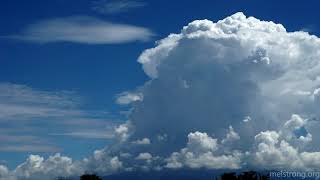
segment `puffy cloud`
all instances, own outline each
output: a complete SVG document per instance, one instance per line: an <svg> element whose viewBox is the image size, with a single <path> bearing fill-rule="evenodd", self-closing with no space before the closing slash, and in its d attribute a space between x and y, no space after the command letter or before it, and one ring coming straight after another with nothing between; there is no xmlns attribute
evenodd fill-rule
<svg viewBox="0 0 320 180"><path fill-rule="evenodd" d="M255 145L252 151L248 154L252 160L251 164L268 169L289 169L312 170L316 170L319 168L319 164L314 161L320 158L320 152L307 152L301 147L301 143L309 143L312 141L311 134L307 132L303 135L296 136L295 131L300 129L306 122L306 120L297 115L292 115L291 119L284 123L280 131L267 131L261 132L255 136ZM312 156L314 158L309 158Z"/></svg>
<svg viewBox="0 0 320 180"><path fill-rule="evenodd" d="M109 151L104 150L106 149L100 149L102 150L98 150L94 151L93 155L88 158L86 158L81 161L79 161L80 165L79 168L85 170L86 172L90 172L95 173L107 175L108 174L118 172L123 167L123 163L119 158L118 156L112 156Z"/></svg>
<svg viewBox="0 0 320 180"><path fill-rule="evenodd" d="M240 139L240 137L238 133L234 131L233 127L231 126L229 126L229 130L225 138L225 139L222 140L222 144L231 143L235 141Z"/></svg>
<svg viewBox="0 0 320 180"><path fill-rule="evenodd" d="M312 135L307 131L305 126L309 125L308 124L308 120L301 118L299 115L293 114L290 120L289 120L285 123L283 128L280 133L284 136L286 140L296 144L297 145L304 145L304 144L312 141Z"/></svg>
<svg viewBox="0 0 320 180"><path fill-rule="evenodd" d="M147 41L154 35L149 29L141 27L131 25L123 24L118 24L104 21L93 17L87 16L72 16L62 18L50 19L38 22L30 25L23 30L23 32L17 35L12 35L8 37L29 42L42 43L67 42L89 44L114 44L131 42L138 41Z"/></svg>
<svg viewBox="0 0 320 180"><path fill-rule="evenodd" d="M262 132L255 137L258 143L257 147L257 151L253 154L254 158L253 164L259 165L264 168L269 169L273 169L286 168L290 169L293 167L297 168L298 167L302 168L301 167L299 159L299 155L296 149L289 145L286 141L282 140L281 142L278 142L278 134L275 132Z"/></svg>
<svg viewBox="0 0 320 180"><path fill-rule="evenodd" d="M169 155L168 167L216 167L205 164L201 164L198 160L227 156L234 160L230 168L241 167L242 163L250 166L251 161L246 159L257 158L257 162L264 161L260 164L271 164L270 168L284 167L301 169L301 165L280 164L292 159L295 155L299 156L304 153L315 153L319 151L320 140L317 136L318 121L312 120L319 118L318 97L320 62L317 57L320 53L320 40L316 37L304 32L289 32L280 24L259 20L253 17L247 17L242 13L237 13L215 23L208 20L196 20L184 27L180 33L171 35L157 42L156 47L144 51L138 59L144 71L152 79L140 89L144 99L135 105L130 120L134 128L131 138L156 137L160 134L167 134L167 143L152 145L148 151L154 154ZM189 139L187 147L182 143L187 135ZM213 134L217 139L210 138L207 134ZM223 135L228 126L229 128L227 135ZM220 147L217 138L221 140ZM297 159L297 164L303 163ZM257 145L251 148L251 144ZM246 156L241 160L242 155Z"/></svg>
<svg viewBox="0 0 320 180"><path fill-rule="evenodd" d="M118 160L120 159L117 157L113 157L110 161L111 168L114 169L120 169L122 166L122 162Z"/></svg>
<svg viewBox="0 0 320 180"><path fill-rule="evenodd" d="M277 130L293 114L300 114L311 118L319 113L313 93L320 86L320 82L317 73L320 69L320 64L318 60L320 40L316 37L304 32L288 32L281 24L265 21L261 21L253 17L247 17L241 13L237 13L215 23L208 20L198 20L190 23L182 29L181 33L170 35L157 43L156 47L144 51L139 58L145 72L152 79L140 89L144 99L136 104L130 118L135 130L133 134L134 138L148 137L152 138L161 133L167 134L169 146L157 148L164 149L160 153L174 151L183 147L183 139L191 132L198 131L213 134L219 138L223 138L223 131L230 125L236 129L244 143L240 149L248 149L249 144L253 143L252 137L262 131L270 130ZM292 134L302 133L307 128L310 135L318 132L307 126L302 126ZM306 141L310 141L311 136L299 136ZM319 144L319 140L313 143Z"/></svg>
<svg viewBox="0 0 320 180"><path fill-rule="evenodd" d="M6 166L2 165L0 165L0 180L16 180L16 178L9 170Z"/></svg>
<svg viewBox="0 0 320 180"><path fill-rule="evenodd" d="M76 175L82 173L80 169L75 165L77 164L73 164L72 159L68 157L62 156L59 154L55 154L54 156L50 156L48 159L44 160L44 158L37 155L30 155L25 162L20 165L16 168L14 172L16 177L19 179L35 179L33 180L42 179L46 179L50 180L60 176L64 177L67 176Z"/></svg>
<svg viewBox="0 0 320 180"><path fill-rule="evenodd" d="M152 155L149 153L141 153L135 158L138 160L148 160L152 159Z"/></svg>
<svg viewBox="0 0 320 180"><path fill-rule="evenodd" d="M119 137L117 138L121 140L119 141L126 141L130 134L128 133L130 133L130 129L131 125L130 121L129 121L124 124L122 124L115 128L115 133L116 137Z"/></svg>
<svg viewBox="0 0 320 180"><path fill-rule="evenodd" d="M199 152L206 151L215 151L217 148L217 140L210 137L205 133L197 132L193 133L190 133L188 136L188 148L192 150L193 151Z"/></svg>
<svg viewBox="0 0 320 180"><path fill-rule="evenodd" d="M0 173L2 176L8 174L9 172L8 168L6 166L0 165Z"/></svg>
<svg viewBox="0 0 320 180"><path fill-rule="evenodd" d="M180 152L176 152L172 153L170 157L165 161L167 161L166 168L180 168L184 167L195 168L203 168L203 167L211 169L237 169L241 167L241 160L242 154L237 151L227 154L222 154L218 152L218 148L217 139L210 138L206 133L197 132L188 134L188 140L187 147L180 150Z"/></svg>

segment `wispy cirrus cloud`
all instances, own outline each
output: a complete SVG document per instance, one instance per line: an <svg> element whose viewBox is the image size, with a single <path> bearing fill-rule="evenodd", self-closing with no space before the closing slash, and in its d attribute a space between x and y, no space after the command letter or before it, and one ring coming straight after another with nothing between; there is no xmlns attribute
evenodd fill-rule
<svg viewBox="0 0 320 180"><path fill-rule="evenodd" d="M95 139L109 139L114 138L113 130L109 129L109 132L106 128L106 130L98 131L92 131L94 130L88 131L82 131L76 132L78 131L73 132L59 133L53 133L49 135L56 136L66 136L78 138Z"/></svg>
<svg viewBox="0 0 320 180"><path fill-rule="evenodd" d="M54 118L69 116L79 116L84 115L84 112L79 110L75 107L79 105L81 99L72 92L68 91L55 92L45 91L36 90L24 85L13 84L9 83L0 83L0 121L13 120L27 120L35 118L49 117Z"/></svg>
<svg viewBox="0 0 320 180"><path fill-rule="evenodd" d="M81 106L84 100L74 92L68 91L46 91L35 89L25 85L6 83L0 83L0 152L60 152L62 149L55 144L60 141L58 136L65 136L83 139L109 139L113 136L111 131L116 124L106 118L107 113L104 111L95 111L87 110Z"/></svg>
<svg viewBox="0 0 320 180"><path fill-rule="evenodd" d="M95 1L94 0L92 9L100 13L105 14L110 14L121 13L126 12L133 9L141 8L147 5L146 3L142 1L126 0L115 0L111 1L107 0L97 0L99 1Z"/></svg>
<svg viewBox="0 0 320 180"><path fill-rule="evenodd" d="M133 42L138 41L148 41L154 34L150 29L133 25L114 23L102 20L94 17L86 16L73 16L69 17L59 18L45 20L29 25L20 33L8 36L8 38L24 41L38 43L47 43L68 42L72 43L93 44L116 44Z"/></svg>
<svg viewBox="0 0 320 180"><path fill-rule="evenodd" d="M50 142L44 138L31 135L7 134L9 133L1 132L0 137L0 152L26 152L33 153L38 152L36 153L48 152L52 153L53 152L58 152L62 150L54 144Z"/></svg>
<svg viewBox="0 0 320 180"><path fill-rule="evenodd" d="M20 152L37 153L42 153L46 152L47 153L52 153L59 152L62 150L59 148L54 146L46 145L8 145L4 146L0 146L0 152Z"/></svg>

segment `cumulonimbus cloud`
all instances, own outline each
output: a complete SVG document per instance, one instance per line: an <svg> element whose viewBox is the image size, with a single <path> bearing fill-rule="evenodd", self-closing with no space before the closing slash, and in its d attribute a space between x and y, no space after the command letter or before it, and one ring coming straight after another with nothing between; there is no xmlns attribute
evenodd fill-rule
<svg viewBox="0 0 320 180"><path fill-rule="evenodd" d="M132 25L124 24L120 24L109 22L103 20L88 16L74 16L70 17L59 18L44 20L28 26L20 33L15 35L7 36L13 39L37 43L71 42L73 43L92 44L115 44L131 42L138 41L146 41L150 39L154 34L152 31L146 28Z"/></svg>
<svg viewBox="0 0 320 180"><path fill-rule="evenodd" d="M86 159L80 163L82 169L90 169L103 174L125 171L176 168L236 169L247 168L319 170L320 148L319 124L320 86L320 39L305 32L287 32L282 25L267 21L262 21L252 17L247 17L242 13L237 13L215 23L208 20L196 20L184 27L180 33L170 35L157 43L155 47L144 51L138 60L142 65L144 71L150 78L149 82L138 89L139 93L143 96L143 100L135 102L128 122L115 129L115 135L118 139L118 143L95 152L92 157ZM152 142L145 145L133 143L145 138Z"/></svg>

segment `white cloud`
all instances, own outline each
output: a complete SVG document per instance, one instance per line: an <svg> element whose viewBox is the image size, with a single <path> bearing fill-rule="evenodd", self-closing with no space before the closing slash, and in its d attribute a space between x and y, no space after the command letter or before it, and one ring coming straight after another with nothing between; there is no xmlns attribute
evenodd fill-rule
<svg viewBox="0 0 320 180"><path fill-rule="evenodd" d="M88 169L105 174L128 170L162 168L183 168L234 169L256 167L261 167L265 169L288 169L319 170L320 147L319 121L320 117L318 91L320 84L319 74L320 70L320 42L319 38L300 31L296 32L289 32L280 24L259 20L253 17L247 17L242 13L237 13L215 23L208 20L196 20L184 27L180 33L170 35L156 44L154 48L145 50L137 60L142 64L144 71L151 79L136 91L143 95L143 100L132 104L133 109L128 117L128 122L115 128L115 134L119 142L95 152L92 156L84 160L84 169ZM147 137L153 143L147 146L137 146L132 142ZM152 161L142 161L134 158L141 153L150 153ZM119 156L124 153L134 155L129 157ZM243 123L244 117L250 117L247 123ZM159 140L159 136L165 135L165 140ZM111 163L112 158L116 162L120 163ZM187 136L188 142L184 143Z"/></svg>
<svg viewBox="0 0 320 180"><path fill-rule="evenodd" d="M154 35L149 29L132 25L122 24L113 23L101 20L93 17L85 16L71 16L73 17L68 17L44 20L34 24L27 26L20 34L9 36L9 37L14 39L38 43L70 42L74 43L93 44L114 44L131 42L138 41L147 41Z"/></svg>
<svg viewBox="0 0 320 180"><path fill-rule="evenodd" d="M144 139L139 139L135 141L133 141L134 144L141 145L147 145L151 144L151 143L150 139L146 138L142 138Z"/></svg>
<svg viewBox="0 0 320 180"><path fill-rule="evenodd" d="M146 3L142 1L126 0L99 0L93 2L93 10L103 14L110 14L126 12L132 9L140 8L146 6Z"/></svg>
<svg viewBox="0 0 320 180"><path fill-rule="evenodd" d="M152 159L152 155L149 153L141 153L135 158L138 160L148 160Z"/></svg>
<svg viewBox="0 0 320 180"><path fill-rule="evenodd" d="M44 158L37 155L30 155L26 161L20 165L14 170L15 175L18 179L22 179L45 180L43 179L51 180L57 177L62 176L62 177L83 173L73 162L71 158L66 157L59 154L55 154L54 156L50 156L48 159L44 160Z"/></svg>
<svg viewBox="0 0 320 180"><path fill-rule="evenodd" d="M217 140L210 137L205 133L197 132L193 133L190 133L188 136L188 148L192 150L193 151L197 152L208 151L213 151L217 150Z"/></svg>
<svg viewBox="0 0 320 180"><path fill-rule="evenodd" d="M0 165L0 180L15 180L15 177L13 176L11 176L11 174L9 170L6 166L2 165Z"/></svg>
<svg viewBox="0 0 320 180"><path fill-rule="evenodd" d="M320 158L320 152L308 152L303 149L303 145L312 141L311 134L307 132L303 135L295 136L295 131L306 125L306 120L297 115L292 115L291 119L285 122L281 128L279 132L273 131L267 131L261 132L255 136L255 145L249 155L252 161L250 163L256 166L262 167L266 169L288 169L313 170L318 170L320 163L314 162ZM312 155L313 159L311 157Z"/></svg>
<svg viewBox="0 0 320 180"><path fill-rule="evenodd" d="M229 130L225 138L224 140L223 138L222 142L221 140L222 144L231 143L235 141L240 139L240 138L239 134L235 132L232 126L229 126Z"/></svg>
<svg viewBox="0 0 320 180"><path fill-rule="evenodd" d="M81 165L80 168L87 172L91 172L96 173L103 174L107 175L108 174L117 172L123 168L123 163L119 158L118 156L113 156L108 153L110 152L106 152L105 149L101 149L103 150L98 150L94 151L93 155L88 158L86 158L78 163L82 164Z"/></svg>
<svg viewBox="0 0 320 180"><path fill-rule="evenodd" d="M252 148L250 144L262 138L263 143L273 148L278 158L285 156L285 151L301 153L315 153L319 151L320 140L317 129L319 125L318 121L309 121L305 119L318 119L320 115L316 93L320 85L320 79L318 75L320 71L320 62L317 58L320 54L320 40L316 37L304 32L289 32L280 24L259 20L253 17L247 17L242 13L237 13L215 23L208 20L196 20L184 27L180 33L170 35L157 43L155 47L144 51L140 56L138 60L146 74L152 79L140 89L144 97L143 101L135 105L130 118L134 131L131 138L144 137L156 137L160 133L169 135L166 143L154 145L157 149L157 153L166 156L170 152L176 151L171 157L171 167L185 167L189 159L193 160L186 166L216 168L199 162L202 156L208 159L226 154L232 157L237 163L229 167L240 167L244 164L250 164L245 158L240 160L239 155L232 152L250 152ZM222 139L221 146L216 148L221 152L211 151L194 155L200 150L193 150L183 147L183 139L191 132L196 131L212 134L218 139ZM269 161L275 168L278 160L274 158ZM232 126L225 137L222 132L230 125ZM202 145L211 144L204 141L198 141L203 143L196 146L203 150ZM300 166L288 166L288 168L300 168ZM187 82L188 88L184 87L183 82ZM258 134L256 140L251 138ZM298 119L295 114L302 115Z"/></svg>
<svg viewBox="0 0 320 180"><path fill-rule="evenodd" d="M121 105L125 105L130 104L136 101L142 101L143 99L143 97L141 93L124 92L117 95L116 103Z"/></svg>
<svg viewBox="0 0 320 180"><path fill-rule="evenodd" d="M221 169L238 169L241 167L241 163L242 153L235 151L231 153L225 154L219 154L218 149L217 139L210 138L206 133L196 132L188 134L188 140L187 147L180 150L180 152L176 152L172 153L170 157L166 160L167 162L166 167L175 169L176 168L188 167L191 168L198 168Z"/></svg>
<svg viewBox="0 0 320 180"><path fill-rule="evenodd" d="M308 124L308 120L301 118L299 115L293 114L290 120L289 120L284 124L284 128L280 131L280 134L285 137L286 140L301 146L312 141L312 136L305 128Z"/></svg>
<svg viewBox="0 0 320 180"><path fill-rule="evenodd" d="M243 120L244 123L246 123L250 121L251 121L251 117L250 116L246 116Z"/></svg>
<svg viewBox="0 0 320 180"><path fill-rule="evenodd" d="M129 135L130 131L131 123L128 121L127 123L119 125L119 126L115 128L115 132L116 136L121 141L126 141L130 134Z"/></svg>
<svg viewBox="0 0 320 180"><path fill-rule="evenodd" d="M118 157L113 157L110 161L111 168L114 169L118 169L122 167L122 163L123 162L119 161Z"/></svg>

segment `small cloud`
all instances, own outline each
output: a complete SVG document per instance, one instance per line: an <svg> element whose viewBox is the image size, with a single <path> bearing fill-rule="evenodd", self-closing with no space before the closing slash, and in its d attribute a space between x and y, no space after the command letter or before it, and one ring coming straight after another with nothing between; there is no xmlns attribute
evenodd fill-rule
<svg viewBox="0 0 320 180"><path fill-rule="evenodd" d="M137 41L147 41L154 35L152 31L146 28L132 25L124 24L119 24L106 21L98 19L93 17L87 16L73 16L69 17L50 19L38 22L30 25L25 28L21 33L14 35L6 36L9 38L24 41L38 43L49 43L66 42L88 44L116 44L132 42Z"/></svg>
<svg viewBox="0 0 320 180"><path fill-rule="evenodd" d="M151 154L146 152L147 153L141 153L134 159L141 160L148 160L152 159L152 155Z"/></svg>
<svg viewBox="0 0 320 180"><path fill-rule="evenodd" d="M150 139L146 138L144 138L140 140L141 139L139 139L135 141L133 141L133 144L143 145L147 145L151 144L151 143Z"/></svg>
<svg viewBox="0 0 320 180"><path fill-rule="evenodd" d="M238 133L234 131L233 127L231 126L229 126L229 129L227 135L226 133L226 138L221 141L222 144L230 143L234 143L233 142L240 139L240 137Z"/></svg>
<svg viewBox="0 0 320 180"><path fill-rule="evenodd" d="M126 12L132 9L142 8L142 7L146 6L146 3L141 1L125 0L115 0L111 1L107 0L97 0L99 1L95 1L94 0L92 9L102 14L112 14Z"/></svg>
<svg viewBox="0 0 320 180"><path fill-rule="evenodd" d="M243 120L244 123L246 123L250 121L251 121L251 117L250 116L246 116Z"/></svg>
<svg viewBox="0 0 320 180"><path fill-rule="evenodd" d="M143 97L141 93L125 92L121 93L117 95L116 103L121 105L125 105L130 104L133 102L138 101L142 101L143 99Z"/></svg>

